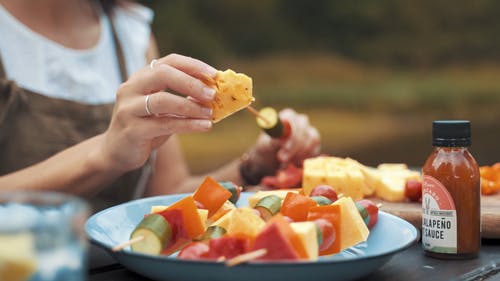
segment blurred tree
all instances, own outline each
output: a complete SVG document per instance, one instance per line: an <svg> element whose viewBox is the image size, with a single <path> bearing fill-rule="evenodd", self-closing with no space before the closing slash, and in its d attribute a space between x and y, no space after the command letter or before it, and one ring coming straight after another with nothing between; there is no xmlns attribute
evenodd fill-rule
<svg viewBox="0 0 500 281"><path fill-rule="evenodd" d="M169 0L165 1L143 2L153 8L157 14L154 26L162 52L179 52L212 61L231 56L250 56L280 52L304 52L325 51L342 55L347 57L385 64L426 66L460 62L487 61L500 58L500 0L444 0L440 1L426 0L381 0L377 1L367 0L343 1L319 0L312 1L302 0L269 0L243 1L221 0L206 1L200 0Z"/></svg>

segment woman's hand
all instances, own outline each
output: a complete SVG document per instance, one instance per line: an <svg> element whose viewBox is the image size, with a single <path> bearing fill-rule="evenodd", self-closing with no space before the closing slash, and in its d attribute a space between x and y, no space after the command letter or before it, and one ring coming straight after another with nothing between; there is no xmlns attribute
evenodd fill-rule
<svg viewBox="0 0 500 281"><path fill-rule="evenodd" d="M263 176L274 175L279 168L291 163L301 167L304 159L319 155L321 148L320 136L316 128L311 125L308 118L305 114L300 114L291 109L284 109L279 114L281 119L289 123L291 127L291 134L285 139L274 139L264 133L260 134L255 145L243 158L240 169L243 180L250 184L258 184Z"/></svg>
<svg viewBox="0 0 500 281"><path fill-rule="evenodd" d="M321 150L321 143L320 136L317 129L310 124L309 119L306 114L300 114L291 109L285 109L280 112L280 118L287 121L291 126L291 135L286 140L282 141L277 154L278 160L282 163L292 163L302 167L302 163L305 159L318 155Z"/></svg>
<svg viewBox="0 0 500 281"><path fill-rule="evenodd" d="M109 127L105 133L100 151L101 156L109 167L126 171L134 169L143 165L150 155L151 151L163 144L171 135L178 133L201 132L209 130L212 126L211 117L211 109L202 105L212 100L215 95L215 89L206 86L202 81L208 77L215 77L217 71L212 67L198 60L175 54L171 54L158 60L137 72L124 83L119 88L111 121ZM180 95L171 94L174 92Z"/></svg>

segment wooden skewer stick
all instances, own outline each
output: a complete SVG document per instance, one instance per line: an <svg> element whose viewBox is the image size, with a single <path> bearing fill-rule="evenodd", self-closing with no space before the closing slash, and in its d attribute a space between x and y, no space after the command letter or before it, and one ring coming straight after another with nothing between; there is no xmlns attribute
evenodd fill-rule
<svg viewBox="0 0 500 281"><path fill-rule="evenodd" d="M376 203L377 208L379 208L379 209L384 205L382 203L378 203L377 205Z"/></svg>
<svg viewBox="0 0 500 281"><path fill-rule="evenodd" d="M112 248L112 251L115 252L122 250L127 247L138 242L142 241L144 238L144 236L140 236L136 237L120 244Z"/></svg>
<svg viewBox="0 0 500 281"><path fill-rule="evenodd" d="M259 113L256 109L249 105L245 108L252 114L258 118L262 120L268 124L271 125L271 122Z"/></svg>
<svg viewBox="0 0 500 281"><path fill-rule="evenodd" d="M235 266L239 264L248 262L254 260L267 254L267 249L260 249L258 250L239 255L233 258L226 261L226 266L230 267Z"/></svg>

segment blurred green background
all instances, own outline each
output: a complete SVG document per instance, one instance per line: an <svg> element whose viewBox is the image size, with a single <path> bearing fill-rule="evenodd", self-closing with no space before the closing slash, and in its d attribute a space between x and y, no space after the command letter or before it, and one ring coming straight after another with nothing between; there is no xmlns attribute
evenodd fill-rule
<svg viewBox="0 0 500 281"><path fill-rule="evenodd" d="M309 1L301 0L236 1L232 0L168 0L163 1L141 1L156 11L153 27L162 55L175 52L201 59L221 70L229 68L252 76L254 85L255 107L272 106L278 109L290 107L307 114L322 135L323 153L333 155L354 158L365 164L374 165L384 162L403 162L413 166L421 166L431 150L431 121L437 119L468 119L472 121L473 142L472 151L481 166L500 161L500 0L456 0L452 1L410 0ZM218 124L210 133L186 135L181 138L189 162L194 172L208 171L240 155L253 143L259 132L252 115L242 111Z"/></svg>

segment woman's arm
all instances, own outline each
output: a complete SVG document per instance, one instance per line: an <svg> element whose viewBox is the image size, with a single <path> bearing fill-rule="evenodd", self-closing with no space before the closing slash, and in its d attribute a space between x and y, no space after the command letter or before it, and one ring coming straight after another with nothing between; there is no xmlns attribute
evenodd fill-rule
<svg viewBox="0 0 500 281"><path fill-rule="evenodd" d="M46 190L60 190L83 195L95 193L125 172L141 167L149 157L151 151L158 148L171 136L178 133L203 132L211 130L211 111L192 100L171 94L166 91L171 90L204 102L212 101L215 91L199 80L207 76L214 77L217 71L203 62L187 57L173 54L159 59L153 68L148 65L137 72L119 88L110 124L106 132L67 149L44 161L19 171L0 177L0 191L13 189ZM146 112L147 105L151 113Z"/></svg>
<svg viewBox="0 0 500 281"><path fill-rule="evenodd" d="M26 168L0 177L0 191L15 190L50 190L63 191L81 195L87 195L98 192L105 186L111 182L125 171L118 169L114 169L112 163L106 163L106 160L99 151L103 139L103 135L98 135L63 151L42 162Z"/></svg>

